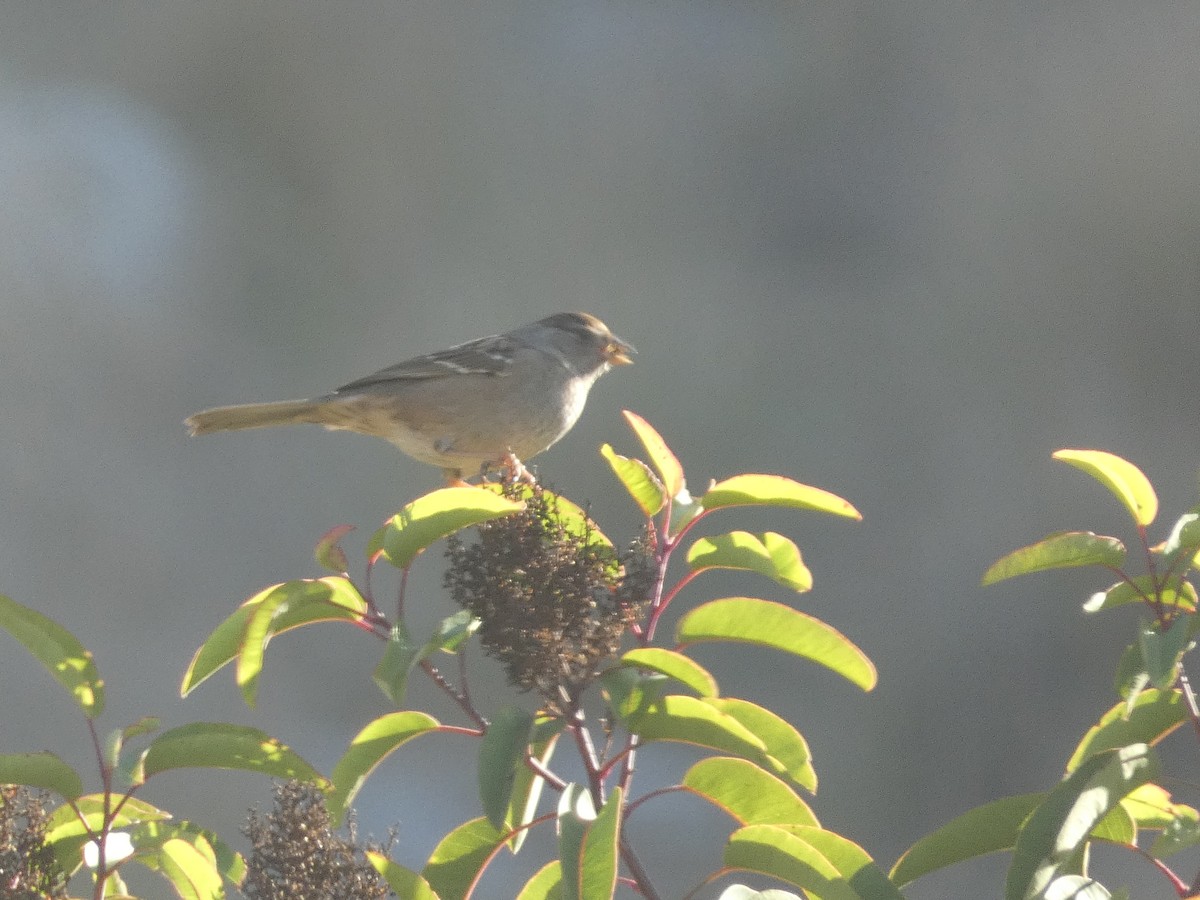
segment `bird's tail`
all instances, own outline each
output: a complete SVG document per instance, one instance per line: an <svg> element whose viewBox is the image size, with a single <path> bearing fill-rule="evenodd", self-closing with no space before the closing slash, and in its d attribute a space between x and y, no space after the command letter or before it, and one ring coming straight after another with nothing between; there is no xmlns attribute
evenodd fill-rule
<svg viewBox="0 0 1200 900"><path fill-rule="evenodd" d="M319 410L322 404L318 401L300 400L238 405L214 408L198 412L187 419L185 423L193 435L280 425L321 422Z"/></svg>

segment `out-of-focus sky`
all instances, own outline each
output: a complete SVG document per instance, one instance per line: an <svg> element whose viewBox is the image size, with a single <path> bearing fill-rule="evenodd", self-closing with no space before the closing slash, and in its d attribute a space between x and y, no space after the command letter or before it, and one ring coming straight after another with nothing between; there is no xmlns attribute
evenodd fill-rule
<svg viewBox="0 0 1200 900"><path fill-rule="evenodd" d="M1079 736L1113 701L1110 676L1135 619L1084 617L1078 604L1107 579L1080 571L979 588L990 561L1055 529L1088 528L1131 536L1125 516L1099 486L1048 457L1059 446L1103 447L1138 462L1159 487L1167 521L1196 502L1200 261L1199 9L1193 3L595 3L129 1L104 3L5 3L0 46L0 591L61 621L93 648L110 689L107 729L156 713L170 726L196 720L243 721L275 734L327 771L360 726L388 709L368 678L378 649L348 628L289 635L271 644L259 709L246 710L228 672L180 702L177 685L194 647L245 597L278 580L317 574L309 548L328 527L346 521L365 531L437 482L437 473L370 439L303 428L188 439L180 421L204 405L313 395L405 357L573 308L590 310L639 347L638 363L601 381L576 431L539 461L542 477L592 509L614 537L633 536L638 523L595 448L637 449L618 412L636 409L674 445L694 487L743 470L781 473L845 495L866 515L860 526L798 513L728 514L724 526L783 531L800 541L817 586L796 600L767 583L698 580L684 604L734 592L792 601L850 635L880 666L880 687L867 695L794 658L741 651L705 653L726 692L773 705L810 738L821 783L816 814L888 866L914 840L976 803L1052 786ZM398 822L397 859L418 868L440 834L475 814L473 748L464 738L418 740L375 774L360 801L360 831L380 836ZM68 699L13 641L0 639L2 753L50 747L87 768L87 733ZM727 821L674 799L644 806L629 827L666 896L679 896L716 862ZM164 778L145 798L229 834L270 790L264 780L222 773ZM918 881L908 896L937 900L999 893L1004 859ZM449 612L436 555L414 577L417 628ZM693 754L652 746L641 757L643 787L679 777ZM1163 892L1142 861L1121 855L1101 863L1110 881ZM525 858L496 870L489 897L513 893ZM454 713L423 685L412 700L451 720Z"/></svg>

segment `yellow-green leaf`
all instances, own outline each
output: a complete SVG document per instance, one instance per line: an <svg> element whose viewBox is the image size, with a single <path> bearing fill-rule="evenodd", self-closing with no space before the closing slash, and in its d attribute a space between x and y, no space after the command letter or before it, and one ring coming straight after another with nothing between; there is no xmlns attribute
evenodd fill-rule
<svg viewBox="0 0 1200 900"><path fill-rule="evenodd" d="M685 695L669 695L661 698L651 698L625 717L627 727L645 741L660 740L687 743L732 754L753 760L764 759L766 744L736 719L703 700Z"/></svg>
<svg viewBox="0 0 1200 900"><path fill-rule="evenodd" d="M680 645L718 641L735 641L776 649L809 659L827 667L865 690L871 690L877 682L876 670L869 658L850 640L826 623L782 604L754 598L734 597L709 602L690 611L681 618L676 629L676 639Z"/></svg>
<svg viewBox="0 0 1200 900"><path fill-rule="evenodd" d="M1154 520L1158 510L1158 500L1150 482L1137 466L1122 458L1102 450L1062 449L1053 454L1053 458L1067 463L1085 472L1107 487L1124 505L1138 526L1147 526Z"/></svg>
<svg viewBox="0 0 1200 900"><path fill-rule="evenodd" d="M562 900L562 874L561 865L558 860L553 860L545 865L527 882L515 900Z"/></svg>
<svg viewBox="0 0 1200 900"><path fill-rule="evenodd" d="M1137 743L1155 745L1188 720L1188 713L1180 691L1150 689L1140 693L1131 705L1123 701L1111 708L1085 735L1067 763L1066 772L1072 772L1085 760L1096 753Z"/></svg>
<svg viewBox="0 0 1200 900"><path fill-rule="evenodd" d="M367 778L388 755L406 742L436 729L439 725L436 719L421 712L403 711L384 715L372 721L353 738L347 750L335 765L332 774L333 787L327 797L328 809L335 824L340 824L349 806Z"/></svg>
<svg viewBox="0 0 1200 900"><path fill-rule="evenodd" d="M781 476L761 474L745 474L732 477L714 485L699 499L706 510L737 506L758 505L788 507L812 510L861 521L862 516L848 501L832 493Z"/></svg>
<svg viewBox="0 0 1200 900"><path fill-rule="evenodd" d="M91 653L65 628L44 615L5 596L0 595L0 625L16 638L53 676L73 697L88 718L95 718L104 710L104 682L99 676Z"/></svg>
<svg viewBox="0 0 1200 900"><path fill-rule="evenodd" d="M654 671L673 678L695 691L700 697L715 697L718 693L717 683L712 675L700 665L681 653L660 648L647 647L631 650L623 655L620 662L624 666Z"/></svg>
<svg viewBox="0 0 1200 900"><path fill-rule="evenodd" d="M734 832L729 839L724 855L725 867L755 872L776 878L807 891L823 900L862 900L859 894L852 889L829 859L809 843L786 829L773 825L751 825Z"/></svg>
<svg viewBox="0 0 1200 900"><path fill-rule="evenodd" d="M817 820L811 808L784 782L750 762L739 758L711 757L702 760L691 767L682 779L681 786L702 797L734 818L740 825L763 824L794 824L817 825Z"/></svg>
<svg viewBox="0 0 1200 900"><path fill-rule="evenodd" d="M469 526L517 512L524 508L523 504L509 500L492 491L473 487L448 487L433 491L409 503L390 519L382 530L381 543L384 557L398 568L406 569L420 553L436 541Z"/></svg>
<svg viewBox="0 0 1200 900"><path fill-rule="evenodd" d="M168 730L152 741L142 755L141 766L145 778L167 770L183 768L214 768L244 770L276 777L302 780L326 789L328 781L286 745L255 728L227 723L210 723L198 722Z"/></svg>
<svg viewBox="0 0 1200 900"><path fill-rule="evenodd" d="M666 495L662 484L646 464L640 460L623 456L615 452L608 443L601 445L600 453L608 462L614 473L647 517L653 517L662 509L666 500Z"/></svg>
<svg viewBox="0 0 1200 900"><path fill-rule="evenodd" d="M811 751L805 739L793 725L770 710L746 700L735 698L709 698L706 702L723 713L733 717L764 743L768 755L767 764L776 774L785 777L801 787L813 793L817 791L818 781L812 762Z"/></svg>
<svg viewBox="0 0 1200 900"><path fill-rule="evenodd" d="M798 592L811 590L813 583L812 574L803 562L799 548L789 538L771 531L758 535L743 531L735 531L726 534L698 539L688 550L687 559L688 566L696 572L712 569L733 569L758 573Z"/></svg>
<svg viewBox="0 0 1200 900"><path fill-rule="evenodd" d="M982 584L986 586L1018 575L1058 568L1068 568L1095 564L1109 568L1118 568L1125 558L1125 545L1116 538L1097 535L1091 532L1066 532L1053 535L1033 544L1011 552L990 566L983 576Z"/></svg>
<svg viewBox="0 0 1200 900"><path fill-rule="evenodd" d="M262 605L269 602L275 611L268 617L269 625L267 638L314 622L337 621L359 622L367 609L366 601L348 579L338 576L328 576L320 579L294 581L271 586L247 600L217 627L195 654L185 674L180 695L186 696L221 668L238 657L244 647L247 625ZM274 602L280 591L287 602L282 604Z"/></svg>
<svg viewBox="0 0 1200 900"><path fill-rule="evenodd" d="M396 863L382 853L369 849L363 852L371 865L384 879L397 897L407 900L439 900L426 880L416 873Z"/></svg>
<svg viewBox="0 0 1200 900"><path fill-rule="evenodd" d="M432 853L422 873L423 876L441 900L463 900L498 846L505 838L483 816L469 821L454 829L443 838Z"/></svg>
<svg viewBox="0 0 1200 900"><path fill-rule="evenodd" d="M53 791L67 800L75 800L82 792L82 781L77 772L58 756L48 751L0 755L0 784L14 784Z"/></svg>
<svg viewBox="0 0 1200 900"><path fill-rule="evenodd" d="M643 445L651 463L660 475L662 483L668 497L675 497L684 489L685 483L683 469L679 461L661 436L645 419L629 410L623 410L624 417Z"/></svg>

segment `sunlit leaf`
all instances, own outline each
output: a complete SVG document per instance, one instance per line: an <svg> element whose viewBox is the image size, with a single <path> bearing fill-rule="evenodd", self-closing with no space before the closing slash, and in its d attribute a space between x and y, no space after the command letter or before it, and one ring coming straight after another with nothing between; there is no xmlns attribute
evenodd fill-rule
<svg viewBox="0 0 1200 900"><path fill-rule="evenodd" d="M709 757L691 766L681 782L682 787L702 797L728 814L741 825L760 824L794 824L817 825L817 819L809 806L784 782L748 761L736 758Z"/></svg>
<svg viewBox="0 0 1200 900"><path fill-rule="evenodd" d="M327 797L327 806L335 825L340 824L344 815L366 779L389 754L406 742L436 729L439 723L432 717L420 712L403 711L386 714L372 721L353 738L347 750L335 765L331 777L333 787Z"/></svg>
<svg viewBox="0 0 1200 900"><path fill-rule="evenodd" d="M1139 695L1130 708L1125 702L1118 703L1102 716L1098 723L1088 730L1067 763L1067 772L1073 771L1087 758L1097 753L1137 743L1155 745L1189 719L1187 709L1179 691L1163 690L1147 690Z"/></svg>
<svg viewBox="0 0 1200 900"><path fill-rule="evenodd" d="M620 815L623 793L619 787L615 788L601 809L595 811L586 790L577 785L571 785L564 794L559 809L560 859L562 875L562 893L564 900L586 900L611 897L615 888L617 873L617 845L620 828Z"/></svg>
<svg viewBox="0 0 1200 900"><path fill-rule="evenodd" d="M562 900L562 876L561 865L558 860L553 860L541 868L525 885L517 896L515 900Z"/></svg>
<svg viewBox="0 0 1200 900"><path fill-rule="evenodd" d="M469 821L449 832L435 848L424 869L422 874L441 900L462 900L481 873L483 868L504 838L483 816Z"/></svg>
<svg viewBox="0 0 1200 900"><path fill-rule="evenodd" d="M660 434L642 417L628 410L624 410L622 414L641 442L651 463L660 476L664 488L668 497L676 497L684 488L685 484L683 468Z"/></svg>
<svg viewBox="0 0 1200 900"><path fill-rule="evenodd" d="M280 778L301 780L325 788L328 784L327 780L285 744L257 729L236 724L198 722L168 730L153 740L142 755L142 768L146 778L167 770L187 768L213 768L243 770Z"/></svg>
<svg viewBox="0 0 1200 900"><path fill-rule="evenodd" d="M388 521L383 530L381 542L384 557L399 569L406 569L421 552L438 540L469 526L523 510L523 504L505 498L492 491L471 487L449 487L436 490L409 503Z"/></svg>
<svg viewBox="0 0 1200 900"><path fill-rule="evenodd" d="M678 652L654 647L646 647L630 650L621 657L621 665L629 667L654 671L673 678L693 690L701 697L712 697L718 695L718 687L714 678L708 671L688 657Z"/></svg>
<svg viewBox="0 0 1200 900"><path fill-rule="evenodd" d="M384 879L397 897L407 900L439 900L426 880L416 873L396 863L382 853L369 849L364 851L366 857L372 866Z"/></svg>
<svg viewBox="0 0 1200 900"><path fill-rule="evenodd" d="M687 563L694 573L710 569L733 569L758 573L798 592L811 590L813 583L812 574L803 562L799 548L788 537L772 532L756 535L741 530L726 534L698 539L687 551Z"/></svg>
<svg viewBox="0 0 1200 900"><path fill-rule="evenodd" d="M1179 662L1188 645L1190 620L1190 616L1179 616L1164 631L1158 625L1148 622L1143 624L1139 630L1139 644L1146 669L1151 684L1160 689L1165 689L1173 685L1177 679Z"/></svg>
<svg viewBox="0 0 1200 900"><path fill-rule="evenodd" d="M1106 590L1092 595L1083 605L1084 611L1092 613L1133 603L1149 604L1154 601L1165 606L1177 606L1185 610L1194 611L1197 606L1197 594L1190 582L1174 580L1171 584L1160 586L1157 590L1151 575L1134 576L1131 580L1119 581Z"/></svg>
<svg viewBox="0 0 1200 900"><path fill-rule="evenodd" d="M650 701L625 717L627 728L647 741L660 740L688 743L756 760L764 756L765 744L733 717L721 711L703 700L685 695L669 695Z"/></svg>
<svg viewBox="0 0 1200 900"><path fill-rule="evenodd" d="M655 516L665 504L666 496L662 483L654 474L645 463L640 460L623 456L615 452L608 443L601 445L600 453L608 462L612 470L647 518Z"/></svg>
<svg viewBox="0 0 1200 900"><path fill-rule="evenodd" d="M314 549L314 557L318 565L336 574L342 574L347 572L349 563L345 552L339 542L348 534L354 530L354 525L342 524L329 529L318 541Z"/></svg>
<svg viewBox="0 0 1200 900"><path fill-rule="evenodd" d="M82 848L89 839L88 829L94 834L103 828L106 808L112 810L111 797L107 805L103 794L92 794L76 798L74 806L64 804L53 811L46 820L45 843L53 852L56 860L64 872L71 873L80 865ZM110 829L124 829L136 824L170 819L169 814L135 797L127 797L119 809L112 814Z"/></svg>
<svg viewBox="0 0 1200 900"><path fill-rule="evenodd" d="M845 881L832 862L808 842L781 827L773 825L751 825L734 832L729 839L724 855L724 865L729 868L750 871L770 876L807 891L823 900L863 900Z"/></svg>
<svg viewBox="0 0 1200 900"><path fill-rule="evenodd" d="M539 801L545 786L545 779L534 773L530 766L522 763L516 770L508 808L504 820L505 830L514 832L508 842L508 849L514 854L518 853L531 831L525 827L535 818ZM561 718L535 720L528 753L544 767L548 767L564 723Z"/></svg>
<svg viewBox="0 0 1200 900"><path fill-rule="evenodd" d="M1053 458L1067 463L1085 472L1107 487L1124 505L1139 526L1149 525L1155 518L1158 508L1158 501L1151 483L1137 467L1123 458L1104 451L1064 449L1054 452Z"/></svg>
<svg viewBox="0 0 1200 900"><path fill-rule="evenodd" d="M706 702L723 713L733 717L764 743L768 756L765 764L776 774L813 793L817 791L818 779L812 764L810 748L800 732L787 721L770 710L746 700L735 698L709 698Z"/></svg>
<svg viewBox="0 0 1200 900"><path fill-rule="evenodd" d="M275 613L270 617L269 637L315 622L338 621L359 622L367 610L367 603L349 579L337 576L328 576L320 579L293 581L271 586L247 600L231 615L220 624L194 655L183 680L181 695L186 696L223 666L237 658L243 649L247 624L261 605L270 601ZM276 592L282 592L288 601L284 604L275 603Z"/></svg>
<svg viewBox="0 0 1200 900"><path fill-rule="evenodd" d="M225 893L220 874L217 870L215 858L203 838L188 840L173 838L164 843L159 852L159 861L163 875L169 880L182 900L225 900Z"/></svg>
<svg viewBox="0 0 1200 900"><path fill-rule="evenodd" d="M992 564L983 576L982 583L987 586L1018 575L1058 568L1078 567L1093 564L1111 568L1118 568L1125 558L1125 548L1122 542L1116 538L1097 535L1091 532L1066 532L1050 536L1036 543L1014 551Z"/></svg>
<svg viewBox="0 0 1200 900"><path fill-rule="evenodd" d="M735 597L712 601L695 608L682 617L676 627L676 639L681 646L704 642L727 641L747 643L779 650L806 658L825 666L865 690L870 690L876 685L877 673L869 658L851 641L830 625L782 604L754 598Z"/></svg>
<svg viewBox="0 0 1200 900"><path fill-rule="evenodd" d="M1045 889L1060 875L1073 873L1064 871L1079 852L1098 822L1125 796L1137 787L1155 778L1158 773L1157 759L1152 749L1141 743L1097 754L1087 759L1046 797L1020 829L1006 883L1005 900L1020 900Z"/></svg>
<svg viewBox="0 0 1200 900"><path fill-rule="evenodd" d="M46 616L5 596L0 595L0 624L34 656L72 696L88 718L96 718L104 709L104 682L99 676L91 653L66 629Z"/></svg>
<svg viewBox="0 0 1200 900"><path fill-rule="evenodd" d="M821 512L861 521L862 516L848 501L832 493L781 476L761 474L742 474L730 478L711 486L699 500L707 510L738 506L773 506L799 508Z"/></svg>

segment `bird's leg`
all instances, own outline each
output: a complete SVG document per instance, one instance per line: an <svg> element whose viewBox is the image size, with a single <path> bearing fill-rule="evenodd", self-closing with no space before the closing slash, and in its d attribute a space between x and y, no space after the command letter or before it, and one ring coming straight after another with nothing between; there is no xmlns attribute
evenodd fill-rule
<svg viewBox="0 0 1200 900"><path fill-rule="evenodd" d="M532 485L536 484L536 479L533 475L524 465L518 457L511 450L506 453L502 459L502 465L509 470L513 483L522 482Z"/></svg>

